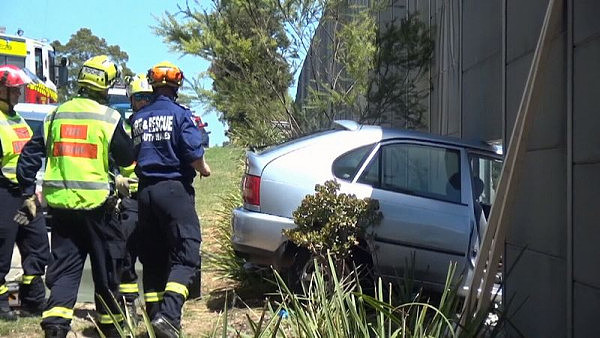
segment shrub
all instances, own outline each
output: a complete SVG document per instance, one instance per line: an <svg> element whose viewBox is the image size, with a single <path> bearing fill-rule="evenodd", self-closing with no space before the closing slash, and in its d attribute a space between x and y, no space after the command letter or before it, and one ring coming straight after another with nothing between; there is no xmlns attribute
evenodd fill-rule
<svg viewBox="0 0 600 338"><path fill-rule="evenodd" d="M382 217L379 211L379 205L377 200L367 198L359 199L353 194L338 193L340 184L333 180L329 180L322 185L317 184L315 188L316 192L314 195L307 195L293 214L294 221L297 227L293 229L284 230L284 234L294 243L299 246L307 249L322 263L326 262L329 252L335 261L346 259L352 249L365 234L365 229L369 226L378 224Z"/></svg>

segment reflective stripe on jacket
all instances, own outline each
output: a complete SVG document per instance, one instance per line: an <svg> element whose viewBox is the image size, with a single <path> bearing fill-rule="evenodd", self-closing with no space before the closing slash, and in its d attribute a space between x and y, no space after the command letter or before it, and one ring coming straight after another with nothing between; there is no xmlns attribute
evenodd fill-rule
<svg viewBox="0 0 600 338"><path fill-rule="evenodd" d="M44 135L48 158L43 185L43 194L49 206L56 208L71 209L93 209L103 204L110 192L108 154L112 137L121 117L117 111L107 107L87 98L77 97L59 106L55 115L49 114L44 123Z"/></svg>
<svg viewBox="0 0 600 338"><path fill-rule="evenodd" d="M2 145L2 152L1 169L3 176L12 182L17 183L16 174L16 168L19 156L23 147L29 140L32 136L32 131L25 121L19 114L15 112L15 115L11 116L0 111L0 141Z"/></svg>

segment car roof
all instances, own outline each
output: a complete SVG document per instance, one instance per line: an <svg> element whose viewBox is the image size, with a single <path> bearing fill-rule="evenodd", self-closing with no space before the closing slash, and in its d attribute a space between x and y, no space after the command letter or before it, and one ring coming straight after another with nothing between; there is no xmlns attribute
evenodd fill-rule
<svg viewBox="0 0 600 338"><path fill-rule="evenodd" d="M410 139L420 141L432 142L478 150L488 152L496 153L496 149L491 145L483 141L461 139L456 137L439 135L416 131L410 130L386 128L381 128L383 132L383 139Z"/></svg>
<svg viewBox="0 0 600 338"><path fill-rule="evenodd" d="M33 120L44 120L45 116L57 107L57 105L49 104L38 104L24 103L20 103L14 106L14 110L20 114L24 119Z"/></svg>
<svg viewBox="0 0 600 338"><path fill-rule="evenodd" d="M456 146L470 148L483 151L496 153L496 149L491 144L478 140L467 140L449 136L445 136L423 132L413 130L367 125L362 125L357 122L350 120L335 120L334 123L335 129L356 130L372 130L381 131L382 137L381 135L382 140L405 139L410 139L418 141L423 141L439 143Z"/></svg>
<svg viewBox="0 0 600 338"><path fill-rule="evenodd" d="M258 167L264 167L266 164L279 157L303 148L307 146L317 144L337 144L346 142L349 138L359 137L364 145L381 141L402 140L410 140L424 142L430 142L463 148L483 152L488 156L501 159L501 155L497 153L494 147L482 141L470 141L448 136L444 136L409 130L389 128L371 125L362 125L353 121L341 120L335 122L334 129L331 129L311 134L257 151L251 150L247 152L248 160L252 162Z"/></svg>

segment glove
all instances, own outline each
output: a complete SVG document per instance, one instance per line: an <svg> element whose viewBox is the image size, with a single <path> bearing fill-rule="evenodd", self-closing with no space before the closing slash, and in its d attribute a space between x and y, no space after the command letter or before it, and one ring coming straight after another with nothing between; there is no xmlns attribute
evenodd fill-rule
<svg viewBox="0 0 600 338"><path fill-rule="evenodd" d="M129 197L130 195L130 191L129 189L130 183L134 183L138 181L137 180L132 178L127 178L119 174L115 178L115 186L117 190L122 196L126 196Z"/></svg>
<svg viewBox="0 0 600 338"><path fill-rule="evenodd" d="M17 212L13 219L17 224L22 225L27 225L35 218L37 210L37 204L38 202L35 194L24 200L22 206Z"/></svg>

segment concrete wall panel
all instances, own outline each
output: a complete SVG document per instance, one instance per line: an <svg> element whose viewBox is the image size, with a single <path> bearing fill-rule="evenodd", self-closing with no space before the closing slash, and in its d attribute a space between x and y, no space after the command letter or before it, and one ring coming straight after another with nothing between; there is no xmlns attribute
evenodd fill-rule
<svg viewBox="0 0 600 338"><path fill-rule="evenodd" d="M507 129L506 134L508 139L510 138L520 103L530 67L532 61L533 53L524 56L509 63L506 68L506 113Z"/></svg>
<svg viewBox="0 0 600 338"><path fill-rule="evenodd" d="M507 0L507 58L508 62L534 51L539 37L543 21L548 4L548 0ZM549 33L551 37L555 37L560 33L565 31L564 15L557 25L550 27ZM564 6L566 7L566 2L563 2ZM562 13L567 13L565 9Z"/></svg>
<svg viewBox="0 0 600 338"><path fill-rule="evenodd" d="M502 129L497 127L502 125L501 96L501 62L500 55L497 53L483 62L479 63L463 73L462 108L463 112L462 117L462 128L463 132L462 137L467 139L493 140L502 138Z"/></svg>
<svg viewBox="0 0 600 338"><path fill-rule="evenodd" d="M574 162L596 162L600 161L600 136L598 132L600 129L600 87L598 86L600 78L600 37L574 49L574 103L573 120L574 148Z"/></svg>
<svg viewBox="0 0 600 338"><path fill-rule="evenodd" d="M574 279L585 284L600 288L600 268L599 264L600 250L600 246L598 246L598 239L600 239L600 227L598 223L600 219L600 209L597 205L597 201L600 201L600 163L595 164L575 165L574 170L573 187L574 191L573 202L574 213L573 228L573 243Z"/></svg>
<svg viewBox="0 0 600 338"><path fill-rule="evenodd" d="M462 39L463 56L462 60L463 64L463 72L477 64L496 54L500 51L502 43L501 22L501 1L497 0L491 1L467 0L463 0L462 27L463 35Z"/></svg>
<svg viewBox="0 0 600 338"><path fill-rule="evenodd" d="M564 51L566 40L565 34L559 34L551 43L547 59L548 63L540 79L540 83L543 87L541 99L534 111L535 118L528 142L528 150L554 148L565 143L566 127L566 98L564 94L566 90L566 71L564 65L566 61ZM506 105L507 113L507 136L510 137L514 125L533 58L533 52L510 62L507 68L507 101Z"/></svg>
<svg viewBox="0 0 600 338"><path fill-rule="evenodd" d="M519 0L507 0L507 59L509 62L526 54L534 50L538 39L548 0L529 0L525 1Z"/></svg>
<svg viewBox="0 0 600 338"><path fill-rule="evenodd" d="M566 236L566 229L564 225L566 218L566 158L564 149L551 149L527 152L523 169L523 175L518 184L513 217L507 235L507 242L536 251L559 257L566 257L566 244L564 240Z"/></svg>
<svg viewBox="0 0 600 338"><path fill-rule="evenodd" d="M542 98L533 112L535 116L532 130L527 143L529 150L553 148L566 144L566 94L566 70L564 66L566 62L565 48L566 44L566 34L563 33L551 42L546 66L539 81L542 86Z"/></svg>
<svg viewBox="0 0 600 338"><path fill-rule="evenodd" d="M507 315L513 325L526 337L566 337L565 315L566 297L565 286L565 263L563 259L538 253L527 248L517 262L516 260L523 248L507 244L505 254L506 270L513 269L510 275L506 276L505 291L505 299L511 300L511 304L504 304L507 308ZM517 337L522 336L508 328L507 337Z"/></svg>
<svg viewBox="0 0 600 338"><path fill-rule="evenodd" d="M578 283L574 283L574 337L600 337L600 325L598 325L598 309L600 302L600 290Z"/></svg>
<svg viewBox="0 0 600 338"><path fill-rule="evenodd" d="M578 0L573 3L574 19L574 43L577 45L590 37L600 35L600 25L598 21L600 16L600 1L596 0Z"/></svg>

